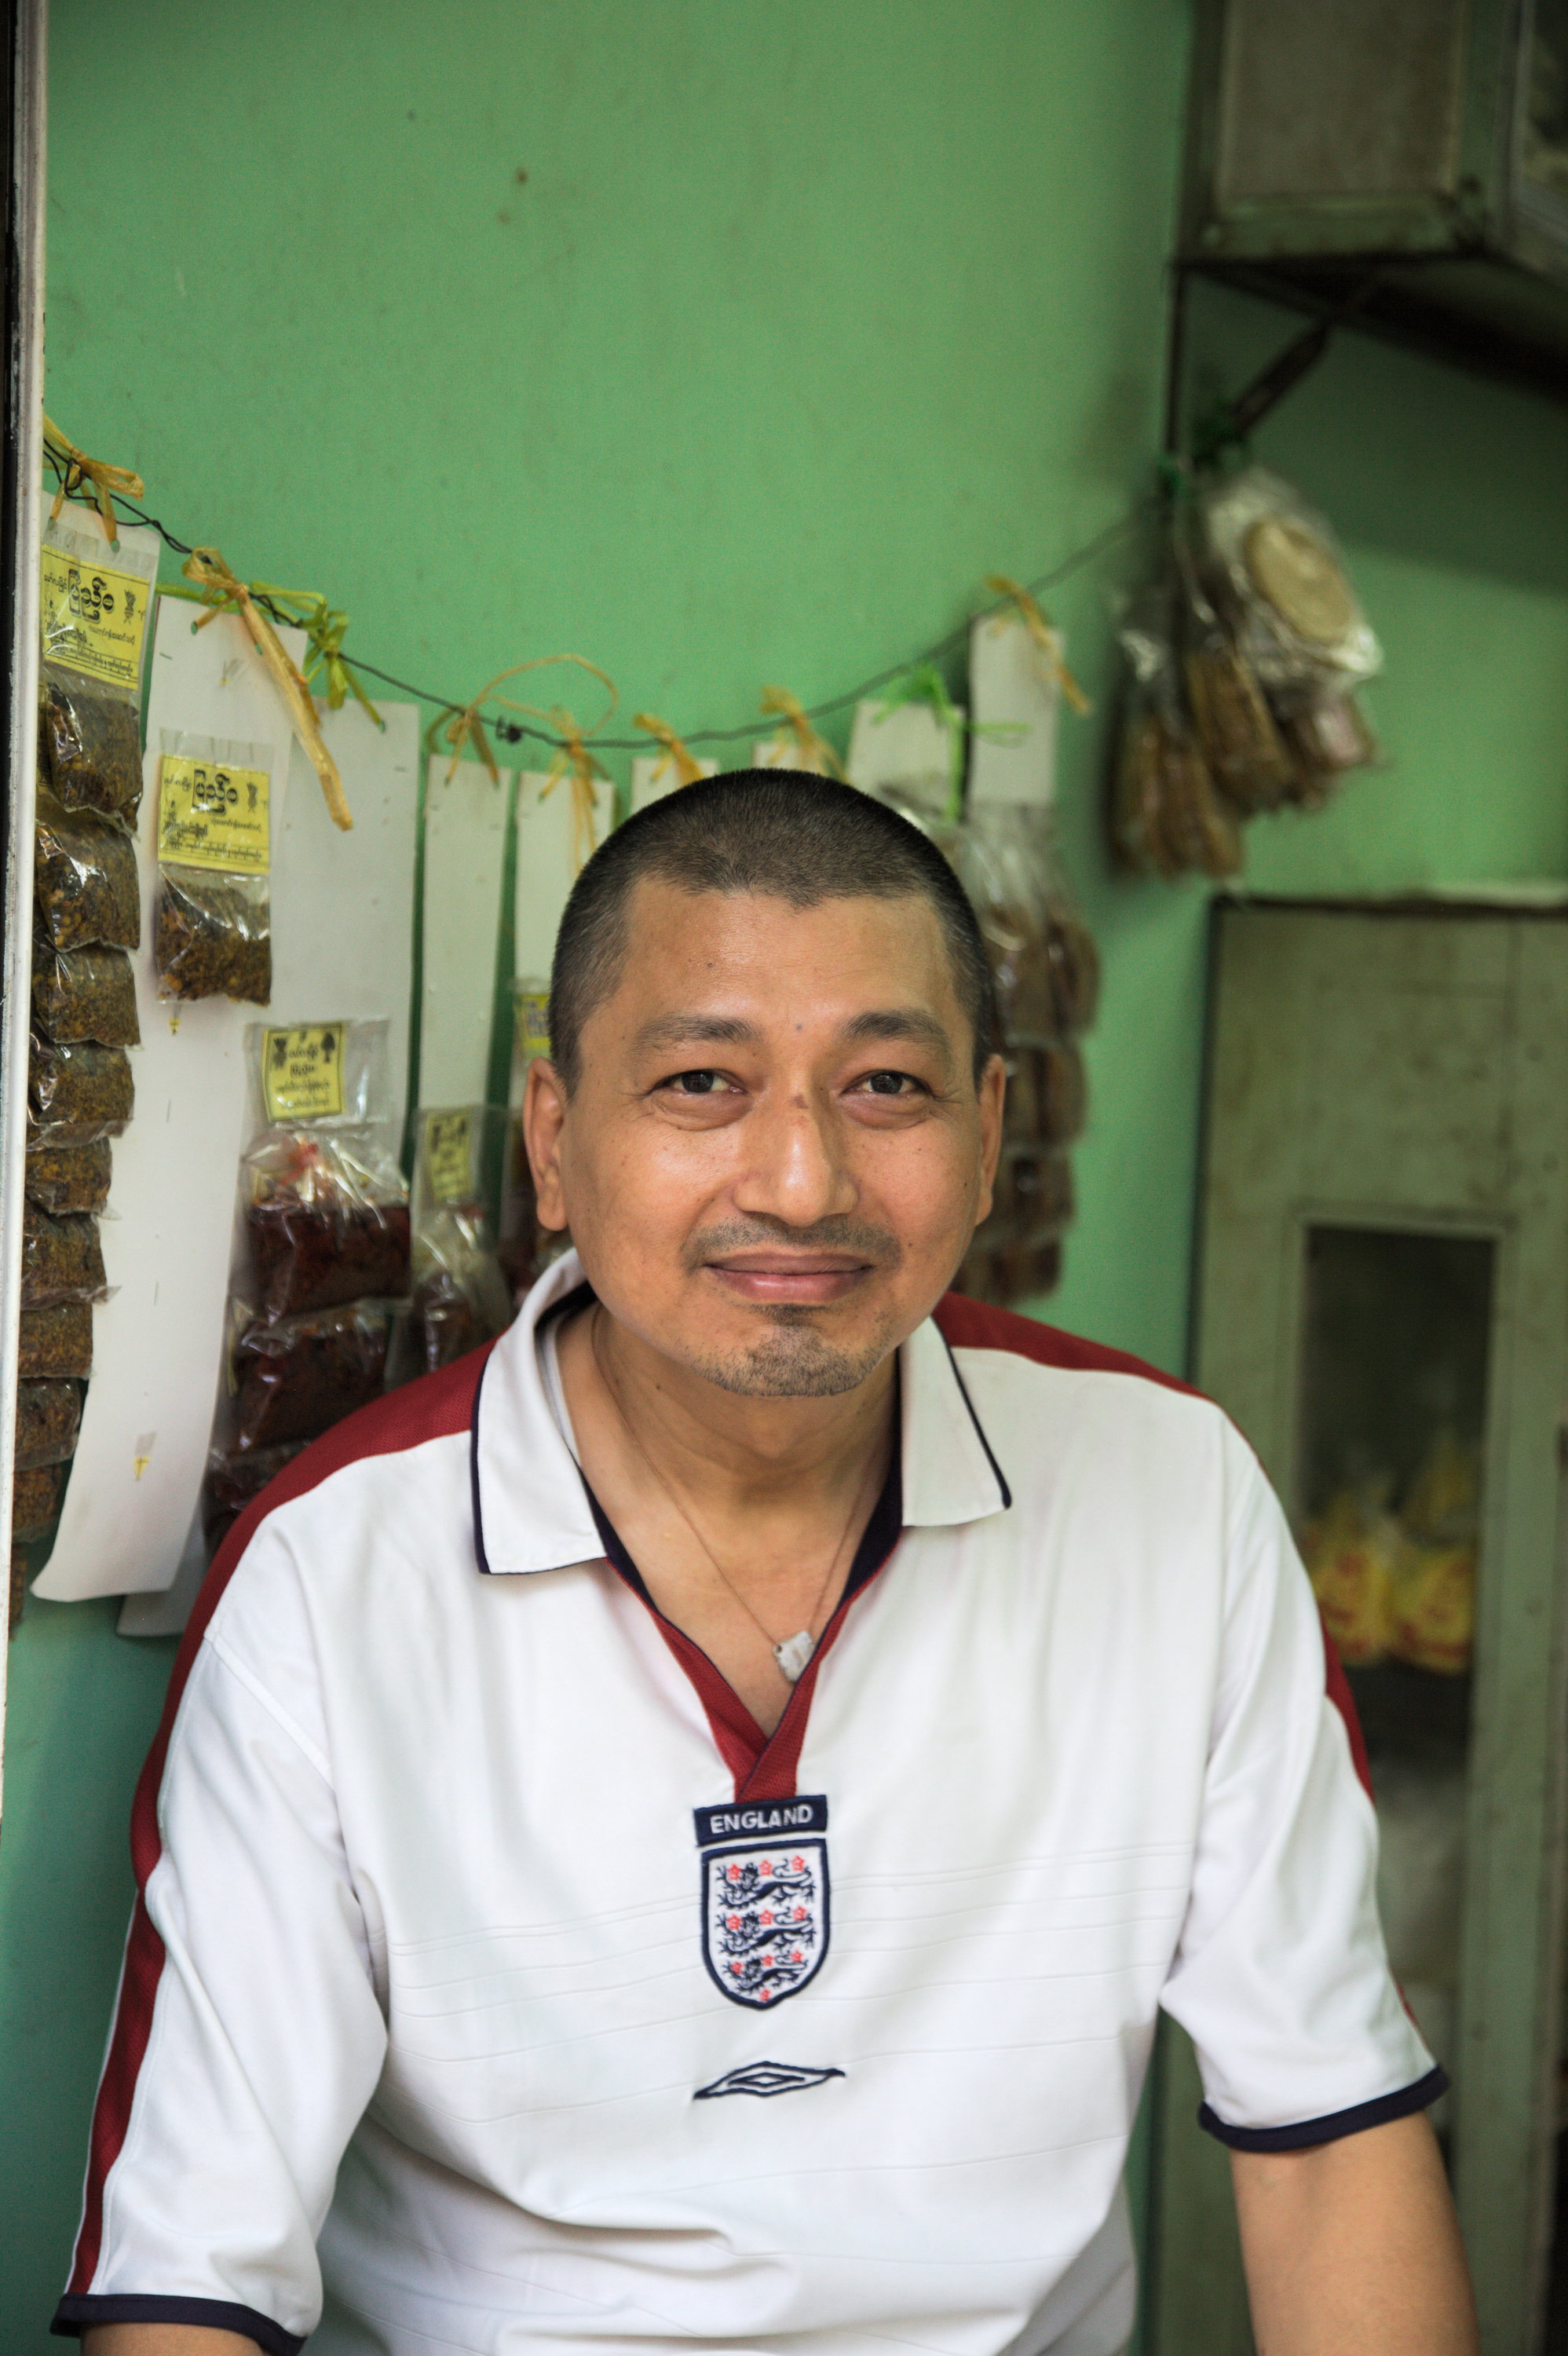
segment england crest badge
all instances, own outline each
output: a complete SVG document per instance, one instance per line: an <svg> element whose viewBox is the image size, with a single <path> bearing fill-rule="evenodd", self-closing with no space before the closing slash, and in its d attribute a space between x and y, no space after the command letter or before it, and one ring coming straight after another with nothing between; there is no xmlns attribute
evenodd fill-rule
<svg viewBox="0 0 1568 2356"><path fill-rule="evenodd" d="M798 1795L789 1799L697 1809L694 1813L701 1858L703 1954L707 1968L724 1997L743 2007L769 2008L801 1990L816 1975L826 1957L829 1936L829 1885L827 1847L827 1801L823 1795Z"/></svg>

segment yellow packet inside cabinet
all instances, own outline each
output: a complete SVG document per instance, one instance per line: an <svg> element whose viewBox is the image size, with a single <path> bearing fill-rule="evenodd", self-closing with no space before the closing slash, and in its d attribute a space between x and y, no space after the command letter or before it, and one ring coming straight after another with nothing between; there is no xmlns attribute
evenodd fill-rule
<svg viewBox="0 0 1568 2356"><path fill-rule="evenodd" d="M164 754L161 761L158 835L158 859L227 873L261 875L270 870L270 778L266 770L229 766L218 761Z"/></svg>
<svg viewBox="0 0 1568 2356"><path fill-rule="evenodd" d="M431 1194L438 1204L449 1204L469 1200L475 1195L471 1122L467 1109L430 1113L425 1127L425 1151Z"/></svg>
<svg viewBox="0 0 1568 2356"><path fill-rule="evenodd" d="M265 1029L261 1059L261 1081L267 1120L274 1124L339 1117L345 1110L344 1066L344 1025L339 1023Z"/></svg>

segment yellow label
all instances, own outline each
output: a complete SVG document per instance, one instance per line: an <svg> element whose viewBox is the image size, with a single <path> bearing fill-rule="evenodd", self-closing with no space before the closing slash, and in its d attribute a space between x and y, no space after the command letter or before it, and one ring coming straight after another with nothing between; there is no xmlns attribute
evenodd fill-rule
<svg viewBox="0 0 1568 2356"><path fill-rule="evenodd" d="M344 1032L340 1023L268 1029L264 1034L262 1066L264 1103L269 1121L276 1123L341 1116L344 1109Z"/></svg>
<svg viewBox="0 0 1568 2356"><path fill-rule="evenodd" d="M549 989L520 988L516 994L516 1033L517 1052L525 1061L539 1056L549 1057L550 1051L549 1023Z"/></svg>
<svg viewBox="0 0 1568 2356"><path fill-rule="evenodd" d="M97 679L134 691L140 680L142 649L152 585L140 577L111 567L86 562L59 548L45 545L41 552L41 614L43 657Z"/></svg>
<svg viewBox="0 0 1568 2356"><path fill-rule="evenodd" d="M161 859L236 874L266 874L270 867L270 777L265 771L234 767L213 761L165 755L161 759L157 856Z"/></svg>
<svg viewBox="0 0 1568 2356"><path fill-rule="evenodd" d="M465 1109L429 1115L425 1131L426 1162L432 1194L438 1203L450 1203L472 1198L473 1189L470 1116Z"/></svg>

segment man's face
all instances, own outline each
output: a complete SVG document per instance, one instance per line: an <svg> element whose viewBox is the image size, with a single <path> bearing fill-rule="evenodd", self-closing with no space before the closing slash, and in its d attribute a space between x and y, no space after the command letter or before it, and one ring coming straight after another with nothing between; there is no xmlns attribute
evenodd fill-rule
<svg viewBox="0 0 1568 2356"><path fill-rule="evenodd" d="M853 1389L916 1327L944 1293L988 1204L1001 1131L1002 1066L994 1058L976 1090L971 1037L935 912L923 899L831 899L802 911L773 896L689 893L646 880L635 885L627 914L627 951L619 985L583 1025L578 1089L568 1101L550 1066L533 1066L526 1119L542 1221L570 1230L597 1295L613 1318L656 1351L728 1390L763 1397L821 1396Z"/></svg>

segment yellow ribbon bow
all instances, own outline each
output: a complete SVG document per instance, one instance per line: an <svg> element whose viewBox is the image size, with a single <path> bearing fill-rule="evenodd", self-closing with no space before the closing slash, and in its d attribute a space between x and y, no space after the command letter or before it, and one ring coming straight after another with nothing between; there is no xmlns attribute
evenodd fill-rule
<svg viewBox="0 0 1568 2356"><path fill-rule="evenodd" d="M580 870L597 847L594 780L606 775L592 754L571 712L563 707L551 708L547 716L561 737L539 796L542 801L565 776L571 779L572 804L572 853L574 873Z"/></svg>
<svg viewBox="0 0 1568 2356"><path fill-rule="evenodd" d="M347 830L354 825L335 760L325 745L304 678L283 648L272 621L255 602L249 586L235 575L219 551L212 548L195 548L183 568L184 575L200 588L203 602L210 609L195 626L202 628L221 611L237 613L285 703L295 730L317 774L331 818L339 830Z"/></svg>
<svg viewBox="0 0 1568 2356"><path fill-rule="evenodd" d="M1093 708L1065 662L1062 639L1043 614L1033 595L1023 586L1006 575L987 575L986 586L1011 603L1046 662L1066 701L1078 714L1086 715Z"/></svg>
<svg viewBox="0 0 1568 2356"><path fill-rule="evenodd" d="M806 772L827 775L843 782L844 770L833 749L816 730L798 699L780 687L765 686L760 708L764 714L777 714L795 736L800 767Z"/></svg>
<svg viewBox="0 0 1568 2356"><path fill-rule="evenodd" d="M651 713L640 712L634 715L634 724L657 742L663 749L663 755L656 763L653 773L656 782L673 763L678 785L683 787L700 781L703 776L701 765L670 726Z"/></svg>
<svg viewBox="0 0 1568 2356"><path fill-rule="evenodd" d="M112 543L118 540L118 523L112 495L115 492L138 500L145 494L143 479L133 471L94 460L76 446L46 415L44 421L45 450L59 472L59 485L50 512L50 522L58 520L66 499L91 483L96 495L96 506L108 541Z"/></svg>
<svg viewBox="0 0 1568 2356"><path fill-rule="evenodd" d="M293 609L297 624L306 631L310 654L302 678L308 688L319 672L325 675L325 699L332 710L341 709L351 691L379 728L385 725L341 650L350 620L346 613L330 608L322 594L292 592L264 582L251 584L253 594Z"/></svg>

